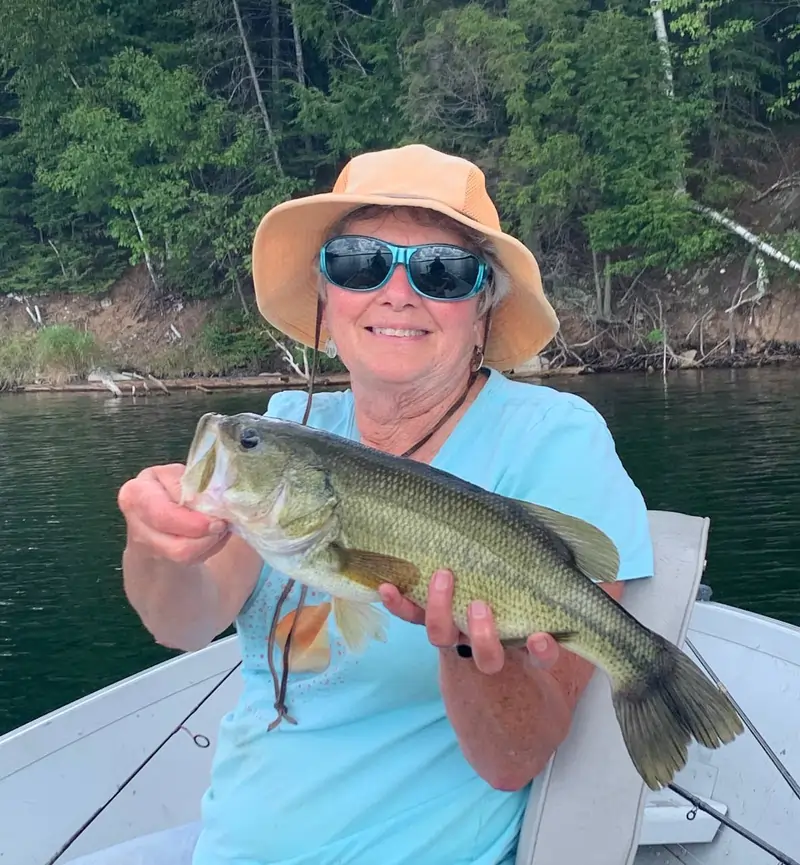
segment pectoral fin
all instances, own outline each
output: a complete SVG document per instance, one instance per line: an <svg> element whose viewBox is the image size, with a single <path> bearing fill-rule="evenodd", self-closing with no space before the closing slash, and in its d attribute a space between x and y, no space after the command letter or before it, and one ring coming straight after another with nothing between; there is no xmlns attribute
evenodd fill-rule
<svg viewBox="0 0 800 865"><path fill-rule="evenodd" d="M386 617L381 611L368 603L348 601L338 597L333 597L332 601L334 620L348 648L352 651L360 652L371 638L384 643L387 638L385 627Z"/></svg>
<svg viewBox="0 0 800 865"><path fill-rule="evenodd" d="M420 577L419 569L412 563L406 560L364 550L337 547L336 552L339 558L339 569L343 575L365 587L376 590L383 583L392 583L402 592L406 592L418 584Z"/></svg>
<svg viewBox="0 0 800 865"><path fill-rule="evenodd" d="M616 546L606 534L586 521L536 504L519 500L518 503L560 538L567 546L574 557L577 567L587 576L594 580L611 583L617 579L619 564L619 554Z"/></svg>

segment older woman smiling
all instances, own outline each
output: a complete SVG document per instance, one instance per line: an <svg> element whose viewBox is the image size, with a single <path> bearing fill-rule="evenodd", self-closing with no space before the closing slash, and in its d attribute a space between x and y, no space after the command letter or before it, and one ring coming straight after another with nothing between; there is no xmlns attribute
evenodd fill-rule
<svg viewBox="0 0 800 865"><path fill-rule="evenodd" d="M459 633L449 613L453 574L437 571L424 612L387 585L380 591L391 616L387 643L371 643L361 656L348 654L328 613L330 599L292 584L223 526L177 505L182 465L148 467L120 490L119 502L129 527L123 574L128 598L158 642L188 650L200 648L234 622L242 648L244 693L222 722L198 840L181 848L195 865L375 865L494 865L512 862L528 787L569 732L572 713L594 669L543 634L532 634L524 649L505 650L497 640L490 608L478 600L470 609L468 633ZM264 317L294 340L338 354L350 373L351 389L312 396L290 390L271 397L267 414L302 421L388 452L424 461L504 495L535 501L593 522L612 538L620 551L620 580L649 576L653 565L644 501L620 463L607 427L597 412L580 398L548 388L513 382L501 374L538 353L556 333L558 321L542 290L536 260L523 245L502 231L479 169L467 161L416 145L356 157L345 167L332 192L287 202L267 213L256 234L253 263L257 300ZM179 841L169 833L137 843L149 862L177 865ZM289 631L294 633L286 695L278 695L271 673ZM135 843L121 858L91 861L135 862ZM619 598L621 581L606 589Z"/></svg>

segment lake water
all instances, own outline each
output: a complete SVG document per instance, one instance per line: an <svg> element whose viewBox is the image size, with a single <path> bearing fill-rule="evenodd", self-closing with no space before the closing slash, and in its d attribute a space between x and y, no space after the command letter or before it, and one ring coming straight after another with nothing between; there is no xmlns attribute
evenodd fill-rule
<svg viewBox="0 0 800 865"><path fill-rule="evenodd" d="M125 535L115 496L120 485L147 464L183 460L197 419L203 411L263 410L268 395L259 391L115 399L100 395L0 395L0 733L174 654L155 645L127 604L122 591L120 559ZM714 589L714 598L800 625L800 390L796 371L764 368L760 370L689 371L671 375L665 384L659 375L627 374L548 379L547 385L581 394L606 416L625 465L652 508L677 510L712 517L706 581Z"/></svg>

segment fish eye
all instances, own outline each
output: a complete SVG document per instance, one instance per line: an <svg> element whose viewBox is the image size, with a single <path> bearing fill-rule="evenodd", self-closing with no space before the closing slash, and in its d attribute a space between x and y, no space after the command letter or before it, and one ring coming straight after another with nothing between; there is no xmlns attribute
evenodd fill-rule
<svg viewBox="0 0 800 865"><path fill-rule="evenodd" d="M252 428L246 428L240 433L240 437L239 439L241 447L245 449L251 449L255 447L259 444L259 437L257 431Z"/></svg>

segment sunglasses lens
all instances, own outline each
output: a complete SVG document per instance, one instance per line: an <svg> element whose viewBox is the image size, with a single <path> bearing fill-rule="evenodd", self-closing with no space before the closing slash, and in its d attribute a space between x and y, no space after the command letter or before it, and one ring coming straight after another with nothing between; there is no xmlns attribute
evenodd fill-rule
<svg viewBox="0 0 800 865"><path fill-rule="evenodd" d="M459 299L467 296L476 289L476 284L481 274L481 262L476 256L458 247L446 245L425 246L417 251L411 256L409 263L410 276L421 292L434 299Z"/></svg>
<svg viewBox="0 0 800 865"><path fill-rule="evenodd" d="M332 240L323 248L323 260L327 278L336 285L353 290L372 290L386 278L392 264L392 255L390 250L378 240L359 237L340 237Z"/></svg>

